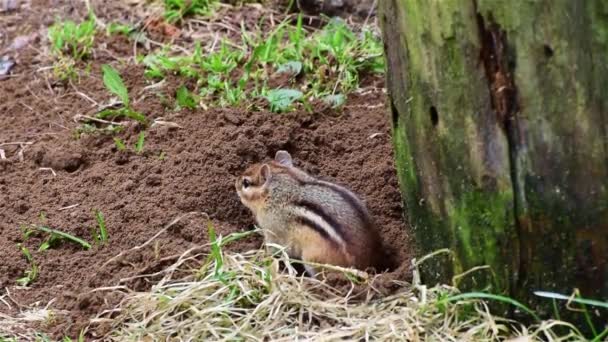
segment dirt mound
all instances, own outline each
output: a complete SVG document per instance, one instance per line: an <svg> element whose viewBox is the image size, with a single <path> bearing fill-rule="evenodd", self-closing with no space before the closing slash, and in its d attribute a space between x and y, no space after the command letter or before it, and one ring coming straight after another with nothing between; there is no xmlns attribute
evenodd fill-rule
<svg viewBox="0 0 608 342"><path fill-rule="evenodd" d="M91 290L96 288L123 285L139 289L149 288L154 278L137 278L141 274L155 273L171 262L173 257L208 242L207 222L203 215L191 215L173 225L147 246L108 263L116 255L145 243L173 220L189 212L204 212L209 216L216 231L223 235L251 229L253 222L249 212L240 204L234 188L234 178L251 163L271 158L278 149L285 149L293 155L296 164L307 171L350 187L366 201L391 254L403 265L408 265L411 251L394 167L389 124L382 90L372 86L362 93L350 96L343 109L277 114L239 109L177 110L171 101L182 80L168 77L163 86L148 88L141 66L122 67L120 71L134 99L133 107L150 118L174 123L180 126L154 125L144 131L140 126L127 124L123 131L114 136L100 132L83 132L82 123L74 119L75 114L88 114L97 105L110 99L101 79L100 64L131 53L130 44L120 37L102 39L104 48L97 53L89 75L71 85L58 83L40 70L42 61L36 41L15 54L18 64L10 77L0 82L0 147L7 158L0 160L0 287L7 303L0 302L0 312L12 314L29 306L44 306L52 300L50 309L66 311L41 330L77 333L93 315L119 300ZM24 229L32 226L46 226L92 242L91 231L97 227L96 211L103 213L109 236L109 243L86 250L67 241L40 253L37 248L49 235L35 234L25 240ZM20 242L29 249L38 268L38 276L28 288L19 287L16 282L30 266L19 247ZM261 237L254 236L227 246L230 251L244 251L261 247ZM37 17L34 8L23 11L22 25L36 27ZM145 133L144 152L136 153L133 148L141 131ZM15 28L2 43L1 50L7 47L19 33ZM113 137L121 138L128 148L119 151ZM363 84L383 84L381 79L364 79ZM391 277L404 278L400 270ZM19 21L11 16L11 21L15 26Z"/></svg>

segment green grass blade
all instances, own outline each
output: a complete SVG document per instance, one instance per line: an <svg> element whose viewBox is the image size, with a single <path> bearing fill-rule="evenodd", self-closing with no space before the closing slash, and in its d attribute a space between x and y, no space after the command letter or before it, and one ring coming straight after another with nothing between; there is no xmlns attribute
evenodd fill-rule
<svg viewBox="0 0 608 342"><path fill-rule="evenodd" d="M122 151L126 149L126 147L124 143L121 138L115 137L114 136L114 141L116 146L119 151Z"/></svg>
<svg viewBox="0 0 608 342"><path fill-rule="evenodd" d="M188 90L184 85L180 86L176 92L176 100L178 104L180 107L192 109L196 108L197 103L195 98L194 97Z"/></svg>
<svg viewBox="0 0 608 342"><path fill-rule="evenodd" d="M99 238L103 245L104 244L108 241L108 235L105 222L105 219L101 211L97 210L96 209L95 215L99 230Z"/></svg>
<svg viewBox="0 0 608 342"><path fill-rule="evenodd" d="M85 249L90 249L91 245L86 241L67 233L57 230L42 226L38 226L40 227L36 227L36 229L50 234L55 234L66 240L68 240L80 245Z"/></svg>
<svg viewBox="0 0 608 342"><path fill-rule="evenodd" d="M604 338L608 336L608 328L606 328L603 332L598 335L595 336L591 342L599 342L603 340Z"/></svg>
<svg viewBox="0 0 608 342"><path fill-rule="evenodd" d="M448 297L444 299L439 302L444 304L448 302L452 302L461 300L472 299L488 299L497 301L509 304L514 306L522 310L532 316L536 321L541 321L540 317L532 310L523 304L511 298L499 295L481 292L470 292Z"/></svg>
<svg viewBox="0 0 608 342"><path fill-rule="evenodd" d="M576 303L589 305L603 308L608 309L608 302L604 302L596 300L589 299L577 297L571 297L564 295L556 293L543 291L536 291L533 293L537 296L547 298L571 301Z"/></svg>
<svg viewBox="0 0 608 342"><path fill-rule="evenodd" d="M102 65L103 77L103 81L108 90L118 96L126 107L129 107L129 100L128 91L119 73L114 68L109 65Z"/></svg>
<svg viewBox="0 0 608 342"><path fill-rule="evenodd" d="M217 277L221 276L221 269L223 265L223 260L221 250L216 234L215 230L211 222L208 222L208 229L209 237L211 244L211 255L215 262L215 268L214 275Z"/></svg>
<svg viewBox="0 0 608 342"><path fill-rule="evenodd" d="M142 153L144 149L145 134L143 131L139 133L138 138L138 139L135 145L135 149L136 153L140 154Z"/></svg>
<svg viewBox="0 0 608 342"><path fill-rule="evenodd" d="M222 247L228 245L228 244L241 239L258 232L257 230L252 230L250 231L242 232L238 232L232 233L227 236L221 240L220 247Z"/></svg>

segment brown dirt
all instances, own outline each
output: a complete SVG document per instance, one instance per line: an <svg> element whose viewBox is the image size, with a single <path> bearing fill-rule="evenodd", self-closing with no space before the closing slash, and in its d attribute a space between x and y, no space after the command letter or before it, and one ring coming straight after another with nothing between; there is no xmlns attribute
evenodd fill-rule
<svg viewBox="0 0 608 342"><path fill-rule="evenodd" d="M0 296L10 292L11 309L0 301L0 312L14 314L22 307L51 304L51 308L66 311L40 330L76 334L93 315L115 303L117 299L88 292L95 288L122 284L143 290L151 285L145 281L120 281L135 275L157 271L167 264L163 259L208 242L206 222L200 215L184 219L159 236L153 244L102 267L104 263L121 252L143 244L172 220L188 212L198 211L207 213L218 233L224 235L252 228L251 216L239 202L234 189L234 178L250 164L271 157L280 148L291 152L297 164L310 173L334 180L351 188L363 197L376 221L389 250L403 266L386 277L405 279L411 251L394 168L390 130L383 91L370 85L363 93L350 96L342 111L320 110L312 114L301 111L282 115L236 109L183 110L175 111L173 103L167 104L165 98L173 98L181 79L169 77L164 87L147 90L142 67L118 65L114 58L129 58L133 44L123 38L102 38L89 74L68 85L55 82L50 73L38 70L50 64L42 52L44 41L40 13L53 2L55 11L64 17L84 12L56 2L34 1L31 6L12 13L5 18L0 49L19 61L10 78L0 81L0 146L8 158L0 162ZM140 155L130 151L117 151L112 136L99 133L74 136L81 123L73 121L74 115L91 113L93 102L104 103L110 98L100 77L101 63L113 63L122 74L134 100L134 107L151 119L158 118L179 124L181 128L155 126L146 130L145 151ZM25 242L39 268L39 277L29 288L20 288L15 284L29 265L16 245L24 241L21 228L30 225L44 225L91 241L90 230L96 226L94 209L104 214L110 238L108 244L87 251L67 242L44 252L36 251L44 236L34 236ZM259 237L251 237L226 247L233 252L259 248L262 241ZM129 147L134 145L141 127L131 125L118 135ZM31 43L19 50L7 49L17 36L35 32ZM28 142L28 145L1 145L12 142ZM364 84L378 84L378 80L367 79ZM97 16L104 17L97 3Z"/></svg>

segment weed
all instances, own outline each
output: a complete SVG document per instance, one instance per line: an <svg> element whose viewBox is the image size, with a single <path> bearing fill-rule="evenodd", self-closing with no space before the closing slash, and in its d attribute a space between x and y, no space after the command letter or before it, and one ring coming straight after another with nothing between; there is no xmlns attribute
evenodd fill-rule
<svg viewBox="0 0 608 342"><path fill-rule="evenodd" d="M123 139L117 138L119 137L114 137L114 139L113 139L117 149L120 151L124 151L126 148L126 146L122 140Z"/></svg>
<svg viewBox="0 0 608 342"><path fill-rule="evenodd" d="M215 0L164 0L165 11L164 15L166 20L171 23L180 22L184 17L197 15L202 16L208 15L211 13L212 7L216 2Z"/></svg>
<svg viewBox="0 0 608 342"><path fill-rule="evenodd" d="M75 60L81 60L89 56L92 50L94 41L94 37L96 33L96 27L93 15L90 15L88 19L78 24L70 20L53 24L49 29L48 34L51 44L52 51L58 56L69 56Z"/></svg>
<svg viewBox="0 0 608 342"><path fill-rule="evenodd" d="M282 112L288 110L294 101L301 99L303 96L302 92L292 89L274 89L269 91L266 97L270 104L270 110L274 112Z"/></svg>
<svg viewBox="0 0 608 342"><path fill-rule="evenodd" d="M449 302L458 302L463 300L474 299L489 299L501 302L512 305L518 308L527 313L531 316L538 321L542 321L539 317L534 311L523 304L511 298L504 296L481 292L470 292L447 297L438 302L439 305L444 305Z"/></svg>
<svg viewBox="0 0 608 342"><path fill-rule="evenodd" d="M572 296L566 296L561 294L543 291L536 291L533 293L537 296L552 299L555 313L558 318L559 314L555 300L561 300L579 304L581 305L581 311L590 330L594 337L592 341L598 341L608 335L608 326L600 334L593 323L587 305L608 310L608 302L605 302L581 297L579 291L576 289Z"/></svg>
<svg viewBox="0 0 608 342"><path fill-rule="evenodd" d="M31 226L22 226L21 230L23 234L23 240L25 241L29 239L32 235L48 234L38 248L38 252L43 252L49 249L57 246L63 241L68 241L80 245L84 249L90 249L91 245L87 242L75 236L65 232L58 230L49 228L45 226L39 226L33 225ZM41 222L45 222L47 218L41 218Z"/></svg>
<svg viewBox="0 0 608 342"><path fill-rule="evenodd" d="M132 109L130 105L130 101L127 89L119 73L115 69L108 65L102 65L103 79L104 84L110 92L118 96L122 103L123 107L116 109L106 109L97 114L97 117L101 119L123 117L132 119L144 124L147 122L144 115Z"/></svg>
<svg viewBox="0 0 608 342"><path fill-rule="evenodd" d="M53 67L53 71L56 77L62 80L70 79L77 76L76 66L77 62L85 59L90 56L93 48L96 31L96 26L93 14L90 14L88 19L78 24L72 21L57 22L50 27L48 31L48 35L51 46L51 51L56 59Z"/></svg>
<svg viewBox="0 0 608 342"><path fill-rule="evenodd" d="M17 246L21 251L30 266L24 273L23 277L16 280L17 284L24 286L28 286L37 279L38 275L38 267L34 260L32 255L28 248L21 244L17 244Z"/></svg>
<svg viewBox="0 0 608 342"><path fill-rule="evenodd" d="M267 100L269 109L275 112L290 111L297 104L303 104L304 108L311 109L306 99L319 99L334 108L342 106L346 99L346 95L358 87L360 72L379 73L384 72L384 62L381 43L370 30L366 29L356 33L348 27L344 21L333 20L321 30L309 35L304 31L301 15L294 27L286 21L278 25L266 35L253 36L242 29L242 46L234 47L223 41L216 51L204 55L198 43L191 55L169 56L167 50L141 59L146 67L145 76L155 78L161 78L170 73L196 80L196 88L192 91L181 87L176 95L178 104L182 107L191 107L194 103L189 91L197 92L201 99L222 106L238 106L247 98L263 97ZM283 84L278 88L269 88L268 81L270 74L273 70L277 74L289 75L288 84Z"/></svg>
<svg viewBox="0 0 608 342"><path fill-rule="evenodd" d="M105 222L105 219L101 211L97 210L95 212L95 216L97 223L97 230L94 230L92 235L96 243L99 243L103 245L107 243L109 238Z"/></svg>
<svg viewBox="0 0 608 342"><path fill-rule="evenodd" d="M75 340L77 342L85 342L85 333L84 329L82 329L79 334L77 340ZM65 336L62 340L62 342L74 342L74 340L73 339L67 336Z"/></svg>
<svg viewBox="0 0 608 342"><path fill-rule="evenodd" d="M49 234L49 235L45 240L39 247L38 251L44 251L48 249L56 246L62 241L69 241L80 245L83 249L87 250L91 248L91 245L87 242L83 240L68 233L42 226L35 227L36 230Z"/></svg>
<svg viewBox="0 0 608 342"><path fill-rule="evenodd" d="M344 95L342 94L336 94L334 95L328 95L324 97L323 96L323 101L327 104L333 108L337 108L342 106L345 103L346 99Z"/></svg>
<svg viewBox="0 0 608 342"><path fill-rule="evenodd" d="M129 100L128 91L119 73L115 69L108 65L102 65L103 77L103 81L108 90L118 96L126 107L129 107Z"/></svg>
<svg viewBox="0 0 608 342"><path fill-rule="evenodd" d="M187 108L192 109L196 108L197 104L197 101L194 95L188 91L188 90L185 86L181 86L177 89L176 94L176 100L179 107Z"/></svg>
<svg viewBox="0 0 608 342"><path fill-rule="evenodd" d="M111 35L120 34L125 36L129 36L130 33L134 31L134 29L132 26L116 23L109 23L106 29L106 33L107 35Z"/></svg>
<svg viewBox="0 0 608 342"><path fill-rule="evenodd" d="M136 153L140 154L142 153L144 149L144 145L145 135L143 131L139 133L137 141L135 145L135 149Z"/></svg>
<svg viewBox="0 0 608 342"><path fill-rule="evenodd" d="M78 139L84 134L91 134L95 133L108 134L112 135L120 132L124 130L124 126L118 125L108 125L104 127L100 128L92 124L88 123L83 123L82 125L75 129L74 134L74 139Z"/></svg>

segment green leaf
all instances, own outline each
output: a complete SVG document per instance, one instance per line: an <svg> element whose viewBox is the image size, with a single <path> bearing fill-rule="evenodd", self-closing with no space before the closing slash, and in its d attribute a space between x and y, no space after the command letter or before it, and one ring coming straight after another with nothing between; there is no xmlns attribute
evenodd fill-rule
<svg viewBox="0 0 608 342"><path fill-rule="evenodd" d="M42 243L39 247L38 251L41 252L46 250L50 248L50 241L46 241Z"/></svg>
<svg viewBox="0 0 608 342"><path fill-rule="evenodd" d="M143 152L144 148L145 133L143 131L138 135L138 139L135 146L135 152L139 154Z"/></svg>
<svg viewBox="0 0 608 342"><path fill-rule="evenodd" d="M300 74L302 70L302 63L298 61L291 61L286 63L279 66L277 70L278 73L286 73L291 75L296 76Z"/></svg>
<svg viewBox="0 0 608 342"><path fill-rule="evenodd" d="M271 111L276 112L281 112L287 110L291 106L293 102L298 100L303 97L303 93L297 90L293 89L274 89L269 91L266 98L270 103L270 107Z"/></svg>
<svg viewBox="0 0 608 342"><path fill-rule="evenodd" d="M121 138L114 137L114 141L116 146L119 151L122 151L126 149L126 147L124 143Z"/></svg>
<svg viewBox="0 0 608 342"><path fill-rule="evenodd" d="M39 230L53 235L56 235L63 239L76 243L80 245L85 249L90 249L91 245L87 242L79 238L67 233L57 230L46 227L40 226L35 228Z"/></svg>
<svg viewBox="0 0 608 342"><path fill-rule="evenodd" d="M144 124L146 123L146 117L142 114L136 111L126 108L121 108L119 109L107 109L100 112L95 116L98 118L103 119L121 117L125 117L133 119Z"/></svg>
<svg viewBox="0 0 608 342"><path fill-rule="evenodd" d="M128 91L119 73L115 69L108 65L102 65L103 75L103 81L107 89L111 92L118 96L126 107L129 107L129 102Z"/></svg>
<svg viewBox="0 0 608 342"><path fill-rule="evenodd" d="M99 230L99 238L104 245L108 240L108 235L105 223L105 220L103 215L101 211L97 210L95 212L96 220L98 224Z"/></svg>
<svg viewBox="0 0 608 342"><path fill-rule="evenodd" d="M116 34L116 33L120 34L127 35L133 30L130 26L122 24L116 23L110 23L107 27L106 31L108 35Z"/></svg>
<svg viewBox="0 0 608 342"><path fill-rule="evenodd" d="M223 259L220 245L217 238L215 230L211 222L208 222L208 234L211 244L211 256L215 262L214 273L215 277L221 277L221 269L223 265Z"/></svg>
<svg viewBox="0 0 608 342"><path fill-rule="evenodd" d="M25 257L28 262L31 263L33 260L33 258L28 248L20 244L16 245L19 247L22 253Z"/></svg>
<svg viewBox="0 0 608 342"><path fill-rule="evenodd" d="M176 95L176 99L179 106L182 107L192 109L196 108L197 103L195 98L194 97L188 90L185 86L180 86L177 90Z"/></svg>
<svg viewBox="0 0 608 342"><path fill-rule="evenodd" d="M344 95L342 94L336 94L334 95L329 95L324 97L323 100L326 104L330 105L333 108L337 108L341 106L345 103L346 99Z"/></svg>

